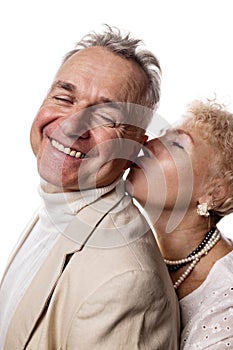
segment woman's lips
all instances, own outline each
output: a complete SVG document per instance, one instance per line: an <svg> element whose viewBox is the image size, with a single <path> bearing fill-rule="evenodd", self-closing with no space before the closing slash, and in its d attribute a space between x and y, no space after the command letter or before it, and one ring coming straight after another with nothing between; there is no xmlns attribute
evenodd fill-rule
<svg viewBox="0 0 233 350"><path fill-rule="evenodd" d="M131 166L133 168L141 169L139 168L142 168L138 165L140 164L138 164L134 162L133 162Z"/></svg>

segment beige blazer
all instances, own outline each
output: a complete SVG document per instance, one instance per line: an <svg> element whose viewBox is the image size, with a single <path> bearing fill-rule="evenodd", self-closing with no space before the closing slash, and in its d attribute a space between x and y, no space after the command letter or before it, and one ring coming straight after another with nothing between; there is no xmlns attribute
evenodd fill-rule
<svg viewBox="0 0 233 350"><path fill-rule="evenodd" d="M144 219L128 196L119 196L116 192L112 191L93 204L85 208L79 212L57 242L20 302L8 329L4 350L120 350L149 349L174 350L178 349L179 321L178 303L166 267L163 262L153 235ZM9 263L8 268L30 232L37 219L36 217L19 244Z"/></svg>

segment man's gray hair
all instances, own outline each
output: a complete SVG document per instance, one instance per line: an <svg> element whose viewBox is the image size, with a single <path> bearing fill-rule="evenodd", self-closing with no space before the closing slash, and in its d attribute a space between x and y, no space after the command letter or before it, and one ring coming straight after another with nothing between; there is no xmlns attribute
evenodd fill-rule
<svg viewBox="0 0 233 350"><path fill-rule="evenodd" d="M101 34L94 32L92 32L86 35L76 44L75 49L67 53L64 58L63 63L77 52L83 49L98 46L106 48L112 52L126 59L134 60L141 68L144 72L148 80L148 86L142 94L140 103L145 106L153 109L157 106L160 99L161 68L159 61L152 52L149 51L142 48L143 42L139 39L130 38L130 33L122 34L118 28L105 25L105 31Z"/></svg>

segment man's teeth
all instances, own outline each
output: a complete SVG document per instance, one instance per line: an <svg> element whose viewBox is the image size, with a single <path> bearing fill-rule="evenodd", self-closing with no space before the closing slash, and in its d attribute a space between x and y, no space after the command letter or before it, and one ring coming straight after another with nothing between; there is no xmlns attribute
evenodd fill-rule
<svg viewBox="0 0 233 350"><path fill-rule="evenodd" d="M66 147L61 144L57 141L53 139L51 139L51 142L52 146L60 151L65 154L75 158L85 158L86 156L86 155L78 151L76 151L68 147Z"/></svg>

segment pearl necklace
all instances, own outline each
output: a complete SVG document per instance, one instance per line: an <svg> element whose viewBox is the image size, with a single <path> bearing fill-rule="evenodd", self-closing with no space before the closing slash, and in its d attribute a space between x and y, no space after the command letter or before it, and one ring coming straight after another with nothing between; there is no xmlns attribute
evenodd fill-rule
<svg viewBox="0 0 233 350"><path fill-rule="evenodd" d="M170 265L167 266L169 271L169 272L173 272L177 271L181 268L188 264L189 262L187 259L189 257L194 255L203 249L203 247L205 247L207 243L213 235L215 232L216 228L215 226L211 228L211 230L207 232L202 242L188 255L185 261L180 264L176 264Z"/></svg>
<svg viewBox="0 0 233 350"><path fill-rule="evenodd" d="M190 254L185 258L183 258L179 260L172 260L164 259L164 263L165 262L167 266L176 265L178 265L190 263L188 267L184 272L178 279L174 284L174 288L177 289L180 285L188 276L192 271L201 258L209 252L221 238L221 235L218 229L216 228L212 236L211 237L202 249L195 254Z"/></svg>

